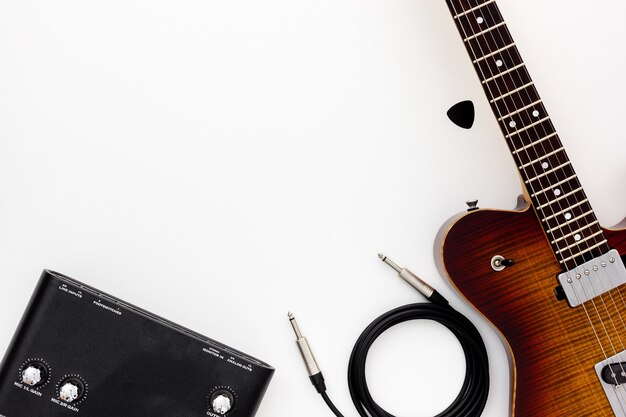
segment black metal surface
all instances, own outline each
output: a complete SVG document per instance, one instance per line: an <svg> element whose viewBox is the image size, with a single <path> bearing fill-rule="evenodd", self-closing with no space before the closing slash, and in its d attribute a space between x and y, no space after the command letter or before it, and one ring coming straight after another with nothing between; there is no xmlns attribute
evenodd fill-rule
<svg viewBox="0 0 626 417"><path fill-rule="evenodd" d="M8 350L0 366L0 417L48 417L78 415L93 417L141 417L174 416L178 417L219 416L209 410L211 395L218 390L228 390L234 399L234 407L225 417L250 417L254 416L274 372L272 367L251 357L57 273L44 271ZM21 372L24 366L33 362L46 365L47 380L36 387L28 387L21 383ZM84 383L82 398L69 404L58 399L60 383L74 377Z"/></svg>

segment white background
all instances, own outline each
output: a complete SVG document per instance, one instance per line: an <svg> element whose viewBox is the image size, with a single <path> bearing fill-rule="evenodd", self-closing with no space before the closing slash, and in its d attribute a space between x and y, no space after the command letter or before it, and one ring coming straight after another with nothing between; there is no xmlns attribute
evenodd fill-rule
<svg viewBox="0 0 626 417"><path fill-rule="evenodd" d="M432 251L437 228L449 217L465 209L465 199L480 198L481 207L512 208L521 189L513 164L443 0L316 0L162 1L116 0L108 2L0 0L0 351L6 348L42 268L55 269L267 361L278 369L258 416L284 417L330 415L306 378L285 314L293 308L323 367L332 396L348 417L354 415L345 378L348 356L359 333L377 314L421 298L377 259L379 250L424 277L476 322L485 337L491 359L492 389L485 417L502 417L509 408L509 373L505 352L494 331L461 301L435 270ZM500 5L603 225L614 225L626 215L624 127L626 4L609 0L583 1L502 0ZM454 398L461 383L464 365L459 344L437 324L411 323L387 332L372 350L368 371L373 395L391 412L403 417L436 415ZM468 98L477 104L477 123L469 132L452 125L444 115L450 105Z"/></svg>

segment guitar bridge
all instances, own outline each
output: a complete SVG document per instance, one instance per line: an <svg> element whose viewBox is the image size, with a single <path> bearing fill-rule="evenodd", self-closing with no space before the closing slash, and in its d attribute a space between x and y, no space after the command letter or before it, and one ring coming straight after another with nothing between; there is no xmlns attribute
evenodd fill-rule
<svg viewBox="0 0 626 417"><path fill-rule="evenodd" d="M626 362L616 362L618 363L608 364L603 367L600 375L604 383L616 386L622 385L626 383Z"/></svg>
<svg viewBox="0 0 626 417"><path fill-rule="evenodd" d="M626 396L626 350L625 350L595 365L595 370L598 377L614 413L616 417L626 417L626 412L624 408L624 400Z"/></svg>
<svg viewBox="0 0 626 417"><path fill-rule="evenodd" d="M621 285L626 283L626 268L617 250L612 250L600 256L558 276L559 281L564 290L568 302L571 307L576 307Z"/></svg>

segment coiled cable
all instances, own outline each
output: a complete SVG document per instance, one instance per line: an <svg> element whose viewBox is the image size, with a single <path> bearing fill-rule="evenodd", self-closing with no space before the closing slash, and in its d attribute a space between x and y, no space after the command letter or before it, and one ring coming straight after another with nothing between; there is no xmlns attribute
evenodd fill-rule
<svg viewBox="0 0 626 417"><path fill-rule="evenodd" d="M360 417L395 417L376 403L369 390L365 374L366 362L371 346L384 332L394 326L410 320L431 320L441 324L451 331L458 339L462 347L467 365L465 378L460 392L450 406L435 417L479 417L485 408L489 389L489 365L487 351L479 332L469 319L451 307L446 299L435 290L407 269L401 268L381 254L381 259L397 271L399 275L413 286L428 299L431 303L418 303L402 306L385 313L376 319L364 330L353 348L348 367L348 381L351 398ZM336 417L345 417L336 407L326 392L325 382L306 339L302 335L294 316L290 313L289 318L296 334L298 344L313 384Z"/></svg>

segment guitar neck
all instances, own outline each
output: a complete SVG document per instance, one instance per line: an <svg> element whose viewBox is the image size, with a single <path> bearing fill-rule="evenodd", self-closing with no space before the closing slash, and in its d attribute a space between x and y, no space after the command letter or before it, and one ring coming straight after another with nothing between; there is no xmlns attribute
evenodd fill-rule
<svg viewBox="0 0 626 417"><path fill-rule="evenodd" d="M605 236L550 118L498 7L495 0L447 0L448 6L484 89L486 96L500 126L534 208L554 251L556 257L564 268L569 270L609 250Z"/></svg>

